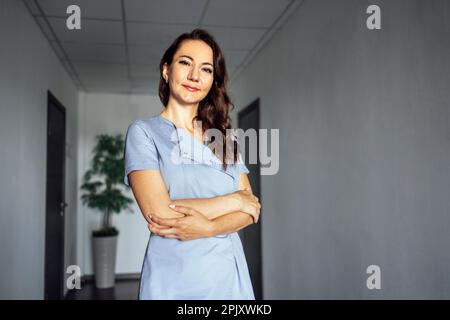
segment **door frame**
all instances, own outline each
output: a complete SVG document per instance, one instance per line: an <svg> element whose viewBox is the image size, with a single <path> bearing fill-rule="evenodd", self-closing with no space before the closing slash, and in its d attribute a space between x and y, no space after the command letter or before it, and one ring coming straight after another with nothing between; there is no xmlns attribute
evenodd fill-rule
<svg viewBox="0 0 450 320"><path fill-rule="evenodd" d="M61 183L62 193L61 204L66 202L65 196L66 166L66 109L58 99L52 94L50 90L47 90L47 111L46 150L46 169L48 169L49 153L49 149L50 115L50 105L54 106L64 115L64 138L62 164L63 167L62 172L62 179ZM48 277L47 274L49 271L47 265L48 264L47 257L47 250L48 242L47 244L48 212L48 198L47 194L48 188L48 170L46 170L46 176L45 205L46 209L45 223L44 268L44 299L47 299L49 289L47 281ZM65 223L66 221L65 208L60 208L63 212L61 219L61 230L63 243L61 247L61 261L59 261L62 267L59 274L61 281L59 291L59 299L64 299L64 286L65 274L64 270L65 262Z"/></svg>
<svg viewBox="0 0 450 320"><path fill-rule="evenodd" d="M258 125L257 131L258 146L259 144L259 131L261 122L260 113L260 99L259 97L254 100L248 105L238 112L237 117L238 122L238 126L240 129L241 119L251 112L256 112L256 117ZM262 215L261 215L258 224L260 240L260 253L259 251L260 259L260 279L258 279L260 288L260 297L254 297L257 299L264 299L263 270L263 258L262 227L261 223L263 222ZM261 177L260 173L261 171L259 155L258 154L257 159L258 174L257 178L259 182L256 188L252 185L252 190L255 195L258 196L260 203L262 203L261 184ZM257 296L259 292L255 292L255 296ZM244 248L245 246L245 238L244 240ZM259 152L259 145L257 149ZM261 207L261 214L263 211ZM246 161L248 158L246 156ZM245 232L245 229L242 231ZM244 152L247 150L243 150Z"/></svg>

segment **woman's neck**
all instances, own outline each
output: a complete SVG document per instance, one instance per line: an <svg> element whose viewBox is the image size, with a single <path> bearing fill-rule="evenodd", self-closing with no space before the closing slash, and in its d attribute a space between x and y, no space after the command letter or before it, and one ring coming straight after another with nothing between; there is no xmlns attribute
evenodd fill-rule
<svg viewBox="0 0 450 320"><path fill-rule="evenodd" d="M193 120L197 113L198 104L194 106L183 106L172 103L170 100L168 104L165 108L160 114L174 123L177 127L185 129L191 132L195 131L194 130L194 125Z"/></svg>

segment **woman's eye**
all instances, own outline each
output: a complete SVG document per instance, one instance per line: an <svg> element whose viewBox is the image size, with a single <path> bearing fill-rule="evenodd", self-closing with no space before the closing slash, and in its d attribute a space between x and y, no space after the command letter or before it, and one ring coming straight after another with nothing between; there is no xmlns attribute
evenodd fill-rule
<svg viewBox="0 0 450 320"><path fill-rule="evenodd" d="M185 65L189 66L191 64L188 61L180 60L179 63ZM214 72L209 68L203 68L202 70L211 74L212 73Z"/></svg>

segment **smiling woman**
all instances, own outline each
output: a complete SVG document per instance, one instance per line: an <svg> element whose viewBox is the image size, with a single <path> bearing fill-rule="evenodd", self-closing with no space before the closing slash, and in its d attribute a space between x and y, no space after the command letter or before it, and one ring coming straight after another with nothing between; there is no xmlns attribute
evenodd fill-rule
<svg viewBox="0 0 450 320"><path fill-rule="evenodd" d="M232 127L228 113L231 103L226 91L227 75L225 61L220 48L210 34L200 28L179 36L163 55L160 64L160 75L159 96L165 108L159 115L134 121L128 128L125 149L125 183L130 186L143 215L147 221L151 232L143 264L139 294L139 299L255 299L242 244L237 231L253 223L258 223L260 208L259 199L253 195L247 176L249 172L238 153L237 141L229 139L226 131ZM223 133L214 141L215 151L220 150L219 156L211 150L209 132L214 130ZM198 160L195 154L207 155Z"/></svg>

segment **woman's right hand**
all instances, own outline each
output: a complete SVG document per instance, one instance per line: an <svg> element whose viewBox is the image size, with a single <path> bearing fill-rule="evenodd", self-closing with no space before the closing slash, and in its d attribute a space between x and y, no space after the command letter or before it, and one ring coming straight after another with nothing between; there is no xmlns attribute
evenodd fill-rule
<svg viewBox="0 0 450 320"><path fill-rule="evenodd" d="M254 223L257 223L259 219L261 205L260 205L258 197L254 196L250 190L246 189L242 190L238 190L232 194L239 200L240 206L240 211L244 212L251 215L253 218Z"/></svg>

